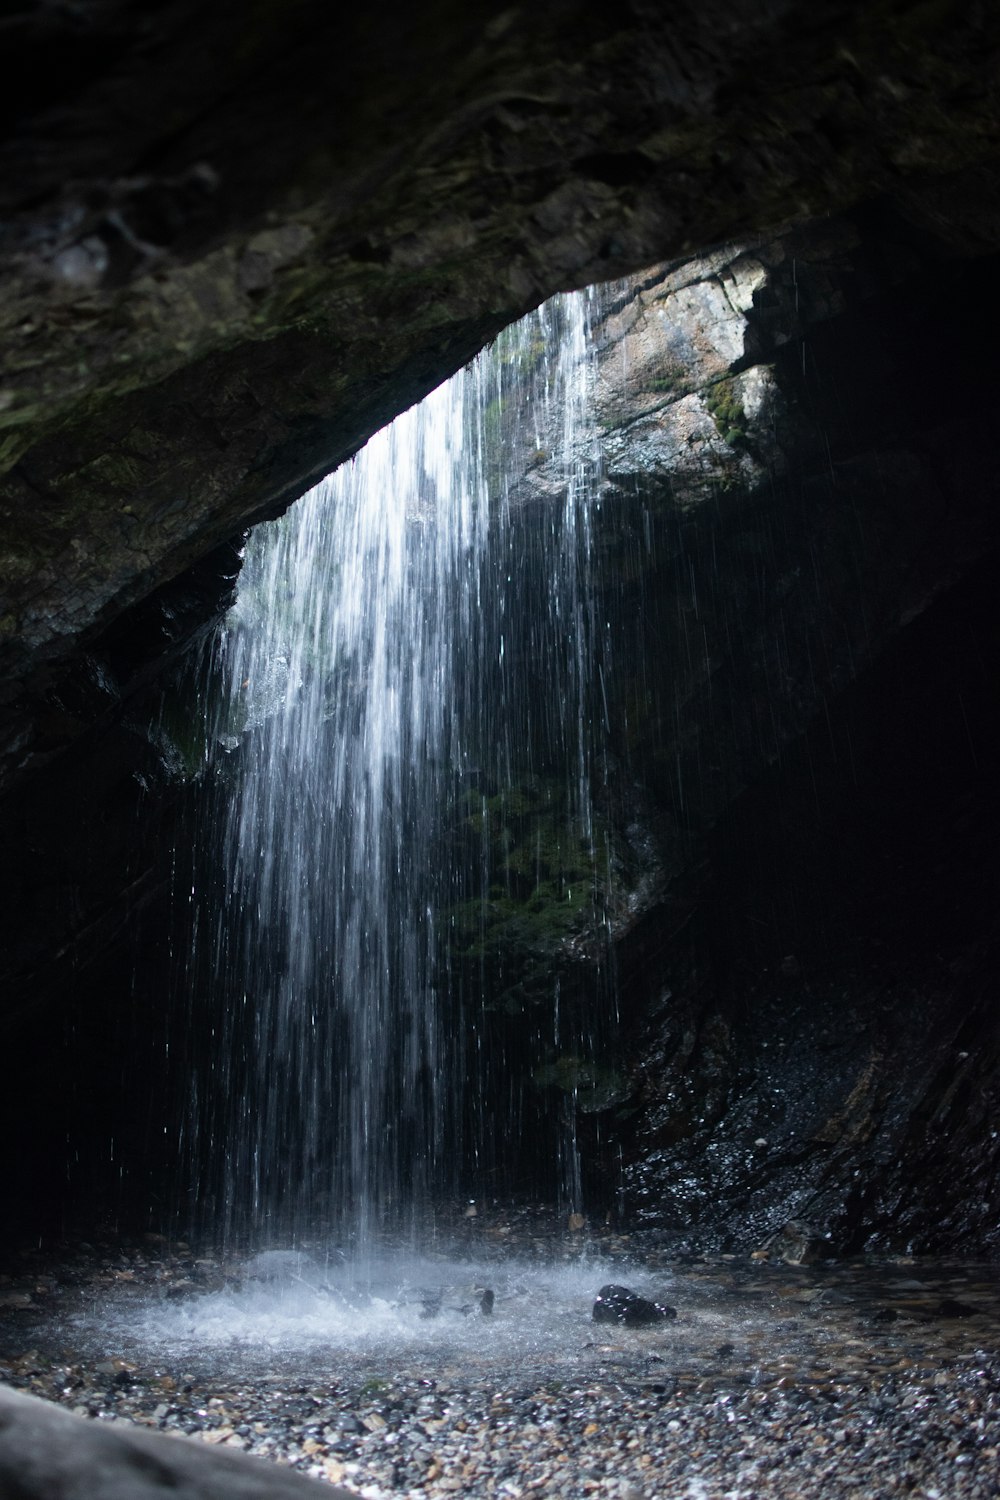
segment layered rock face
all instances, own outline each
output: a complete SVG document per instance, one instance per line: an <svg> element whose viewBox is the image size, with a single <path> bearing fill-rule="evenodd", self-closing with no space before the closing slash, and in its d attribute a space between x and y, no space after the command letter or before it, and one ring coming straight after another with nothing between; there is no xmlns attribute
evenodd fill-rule
<svg viewBox="0 0 1000 1500"><path fill-rule="evenodd" d="M573 1054L548 1058L533 1081L574 1101L595 1190L610 1190L623 1152L626 1214L685 1245L760 1245L786 1219L816 1218L830 1246L991 1244L996 1036L983 989L995 961L996 809L989 687L997 637L988 598L995 579L996 482L991 457L989 378L976 351L983 267L922 261L892 222L869 214L734 247L607 288L597 339L596 428L579 436L579 462L600 470L600 505L592 519L603 643L602 682L610 751L599 801L614 832L612 887L601 909L613 942L623 1025L588 1064ZM563 498L545 435L510 491L529 534ZM559 964L559 994L591 1009L600 929ZM516 988L520 1011L501 1049L516 1057L516 1033L553 989L552 960ZM511 969L514 939L495 933L498 972ZM949 392L927 386L928 363L955 374Z"/></svg>
<svg viewBox="0 0 1000 1500"><path fill-rule="evenodd" d="M787 1218L813 1219L840 1249L881 1242L954 1248L992 1244L998 1050L989 998L996 974L996 752L988 724L996 658L991 272L998 243L996 21L971 7L702 5L664 25L660 9L559 5L539 15L442 6L355 24L305 1L272 13L217 6L210 20L174 3L143 19L114 4L18 15L6 24L14 77L45 56L45 87L12 97L4 195L0 519L5 878L3 956L8 1194L32 1224L94 1202L162 1216L176 1119L156 1070L170 1037L163 985L165 921L194 808L171 763L157 676L232 597L240 529L282 506L547 292L657 266L613 287L599 332L602 501L593 539L608 615L610 768L605 813L635 855L613 935L622 1025L586 1078L572 1059L547 1059L540 1116L558 1091L574 1097L591 1194L683 1243L759 1243ZM527 455L518 487L527 529L558 496L543 453ZM585 945L563 969L591 1005Z"/></svg>
<svg viewBox="0 0 1000 1500"><path fill-rule="evenodd" d="M815 1219L834 1247L992 1245L997 1146L988 1120L996 1101L996 1028L987 997L996 965L997 813L990 682L996 665L995 477L977 336L981 267L954 267L946 276L901 266L890 225L837 223L687 267L627 299L610 325L604 369L624 364L633 380L609 380L606 520L609 558L627 578L615 659L624 665L612 712L621 756L668 821L660 836L675 869L666 898L619 946L624 1005L647 1039L645 1056L627 1022L625 1049L638 1087L618 1116L628 1153L627 1198L637 1217L694 1244L761 1244L783 1219ZM700 388L662 390L678 345ZM925 353L955 376L949 392L927 387Z"/></svg>

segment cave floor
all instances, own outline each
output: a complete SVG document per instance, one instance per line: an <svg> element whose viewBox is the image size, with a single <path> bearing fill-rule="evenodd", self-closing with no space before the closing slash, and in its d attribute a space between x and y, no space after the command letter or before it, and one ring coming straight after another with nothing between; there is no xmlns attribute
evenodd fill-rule
<svg viewBox="0 0 1000 1500"><path fill-rule="evenodd" d="M986 1497L1000 1495L1000 1268L981 1263L904 1258L790 1264L729 1255L682 1263L619 1232L545 1233L495 1221L464 1226L458 1239L416 1252L386 1249L359 1269L319 1247L224 1259L149 1235L140 1244L92 1244L18 1256L0 1282L0 1379L97 1420L125 1420L257 1454L370 1497L544 1494L711 1497L889 1495ZM594 1294L609 1281L674 1306L677 1317L640 1330L592 1322ZM492 1313L482 1311L485 1288L495 1292Z"/></svg>

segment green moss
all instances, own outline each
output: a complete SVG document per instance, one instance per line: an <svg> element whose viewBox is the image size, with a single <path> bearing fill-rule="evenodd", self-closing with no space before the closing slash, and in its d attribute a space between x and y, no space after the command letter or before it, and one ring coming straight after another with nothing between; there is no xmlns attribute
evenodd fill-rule
<svg viewBox="0 0 1000 1500"><path fill-rule="evenodd" d="M27 450L30 445L30 438L24 430L20 431L15 429L6 433L0 442L0 475L13 466Z"/></svg>
<svg viewBox="0 0 1000 1500"><path fill-rule="evenodd" d="M646 390L655 394L672 395L679 398L692 390L693 385L689 375L685 370L679 368L647 380L646 385Z"/></svg>
<svg viewBox="0 0 1000 1500"><path fill-rule="evenodd" d="M489 882L482 899L462 902L449 909L448 919L456 949L467 957L527 952L535 955L554 952L566 938L589 928L602 893L595 852L566 803L566 790L558 782L532 777L493 795L467 792L458 802L459 822L456 831L480 846L487 841Z"/></svg>
<svg viewBox="0 0 1000 1500"><path fill-rule="evenodd" d="M152 727L152 736L158 742L173 775L182 781L195 781L203 774L208 763L209 730L206 706L200 698L196 681L190 674L184 673L165 684L158 723Z"/></svg>
<svg viewBox="0 0 1000 1500"><path fill-rule="evenodd" d="M575 1055L563 1055L550 1064L537 1068L532 1075L533 1083L540 1088L555 1088L573 1097L577 1109L584 1113L596 1113L623 1101L629 1094L627 1082L623 1075L615 1069L599 1062L584 1060Z"/></svg>
<svg viewBox="0 0 1000 1500"><path fill-rule="evenodd" d="M494 342L493 349L504 371L518 380L527 379L538 371L544 362L547 346L544 338L533 324L529 329L515 323L501 331Z"/></svg>
<svg viewBox="0 0 1000 1500"><path fill-rule="evenodd" d="M723 441L732 447L737 447L746 441L747 418L739 396L735 381L732 377L725 377L711 385L704 394L705 404Z"/></svg>

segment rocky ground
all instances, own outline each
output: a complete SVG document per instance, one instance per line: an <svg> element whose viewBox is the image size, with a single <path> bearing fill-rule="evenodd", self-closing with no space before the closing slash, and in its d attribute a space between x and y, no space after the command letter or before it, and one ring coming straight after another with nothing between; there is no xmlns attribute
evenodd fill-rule
<svg viewBox="0 0 1000 1500"><path fill-rule="evenodd" d="M780 1256L799 1252L780 1240L766 1259L723 1257L679 1264L654 1246L606 1232L545 1235L537 1221L478 1222L440 1264L442 1278L474 1264L476 1286L491 1274L499 1289L494 1312L444 1299L436 1317L423 1302L398 1337L357 1338L351 1325L343 1348L323 1335L296 1348L261 1315L262 1342L249 1342L239 1321L229 1339L159 1341L150 1335L149 1309L192 1310L186 1329L221 1305L247 1306L249 1265L158 1241L78 1246L73 1253L23 1255L0 1282L0 1379L98 1421L127 1421L265 1458L371 1497L572 1495L721 1497L868 1496L982 1497L1000 1495L1000 1307L995 1270L981 1265L903 1261L787 1264ZM663 1292L678 1316L639 1330L592 1322L592 1299L608 1278ZM543 1264L550 1281L532 1279Z"/></svg>

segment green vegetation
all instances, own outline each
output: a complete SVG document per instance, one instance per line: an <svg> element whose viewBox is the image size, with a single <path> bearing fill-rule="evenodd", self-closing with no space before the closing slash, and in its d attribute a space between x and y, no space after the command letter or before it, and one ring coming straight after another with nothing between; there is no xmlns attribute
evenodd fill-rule
<svg viewBox="0 0 1000 1500"><path fill-rule="evenodd" d="M209 751L209 723L212 712L221 710L219 705L206 704L201 698L198 681L194 673L181 671L166 681L162 697L158 722L150 727L150 733L165 755L172 775L183 781L197 780L207 769Z"/></svg>
<svg viewBox="0 0 1000 1500"><path fill-rule="evenodd" d="M629 1094L627 1080L616 1069L598 1062L582 1060L577 1055L564 1055L552 1063L533 1070L532 1080L539 1089L553 1087L573 1097L576 1108L582 1113L596 1113L623 1101Z"/></svg>
<svg viewBox="0 0 1000 1500"><path fill-rule="evenodd" d="M723 441L732 447L737 447L746 442L747 434L746 430L747 420L733 377L725 377L708 388L704 394L705 404Z"/></svg>
<svg viewBox="0 0 1000 1500"><path fill-rule="evenodd" d="M680 398L692 389L692 382L688 373L682 369L676 369L666 374L649 379L646 383L646 389L652 393L670 395Z"/></svg>
<svg viewBox="0 0 1000 1500"><path fill-rule="evenodd" d="M490 796L470 792L462 799L459 832L480 848L486 841L490 882L481 899L458 903L447 913L456 947L465 957L479 957L502 950L506 952L552 953L566 938L590 929L595 904L601 895L596 852L567 805L565 788L557 782L535 777ZM598 849L604 845L604 831L595 831Z"/></svg>

